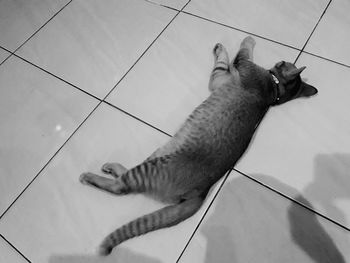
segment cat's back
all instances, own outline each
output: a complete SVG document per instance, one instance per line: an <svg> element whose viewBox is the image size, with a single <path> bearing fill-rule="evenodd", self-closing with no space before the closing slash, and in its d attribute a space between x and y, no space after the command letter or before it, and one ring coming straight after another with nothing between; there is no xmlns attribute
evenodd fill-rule
<svg viewBox="0 0 350 263"><path fill-rule="evenodd" d="M186 121L180 130L175 134L174 138L183 150L209 157L210 155L221 156L220 152L229 150L231 152L232 147L237 147L240 141L245 141L245 139L250 139L256 124L259 120L263 111L260 102L255 93L253 93L236 85L223 85L212 93L203 103L196 108Z"/></svg>

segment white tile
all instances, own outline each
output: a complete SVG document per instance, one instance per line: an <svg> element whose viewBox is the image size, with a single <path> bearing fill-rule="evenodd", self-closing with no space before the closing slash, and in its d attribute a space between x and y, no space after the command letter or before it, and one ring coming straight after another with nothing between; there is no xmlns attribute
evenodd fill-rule
<svg viewBox="0 0 350 263"><path fill-rule="evenodd" d="M0 120L1 124L0 135L0 215L4 211L46 163L84 119L98 102L91 97L21 60L13 56L0 66Z"/></svg>
<svg viewBox="0 0 350 263"><path fill-rule="evenodd" d="M251 262L272 263L284 262L288 263L301 262L305 263L320 262L333 262L344 263L350 261L350 232L347 231L293 202L234 172L229 177L201 224L179 262L184 263L206 263L217 262L224 263L228 262L243 263ZM277 182L282 185L277 179L271 178ZM304 199L301 194L298 199Z"/></svg>
<svg viewBox="0 0 350 263"><path fill-rule="evenodd" d="M160 37L157 41L110 95L106 100L169 133L173 134L192 111L197 106L209 95L208 86L209 78L213 65L212 49L217 42L222 42L226 47L232 59L238 50L240 43L246 35L240 32L184 14L180 14ZM293 61L297 55L297 51L259 38L255 38L257 42L255 54L256 63L268 68L272 67L274 63L283 59Z"/></svg>
<svg viewBox="0 0 350 263"><path fill-rule="evenodd" d="M10 54L10 53L0 48L0 65Z"/></svg>
<svg viewBox="0 0 350 263"><path fill-rule="evenodd" d="M175 8L179 10L189 1L187 0L155 0L144 0L147 1L161 5L170 7Z"/></svg>
<svg viewBox="0 0 350 263"><path fill-rule="evenodd" d="M135 0L106 0L102 5L99 1L91 0L76 0L71 3L35 36L19 50L18 54L75 85L102 99L107 94L140 56L168 23L176 13L174 10L151 4L145 1Z"/></svg>
<svg viewBox="0 0 350 263"><path fill-rule="evenodd" d="M9 0L4 0L0 2L0 33L1 37L0 41L0 45L12 51L16 49L47 21L66 4L70 0L19 0L15 1Z"/></svg>
<svg viewBox="0 0 350 263"><path fill-rule="evenodd" d="M340 62L345 64L350 65L350 52L349 48L350 40L350 33L349 29L350 25L350 17L348 16L348 12L350 9L350 2L346 0L337 0L332 2L323 17L306 47L305 50L318 55Z"/></svg>
<svg viewBox="0 0 350 263"><path fill-rule="evenodd" d="M194 216L177 226L149 233L141 237L137 237L122 244L113 251L112 255L103 261L95 253L97 247L104 237L119 226L137 217L155 210L164 205L140 195L115 196L81 184L78 179L81 172L90 171L100 174L100 168L105 162L116 161L121 163L130 168L141 162L158 147L167 141L169 137L124 114L108 105L102 104L90 117L19 199L0 221L0 231L33 262L67 263L82 262L175 262L216 190L218 186L214 189L202 209Z"/></svg>
<svg viewBox="0 0 350 263"><path fill-rule="evenodd" d="M318 88L319 92L315 97L306 99L299 99L271 109L261 124L253 141L247 153L236 166L237 169L256 177L266 175L294 188L308 199L318 211L350 228L350 179L348 175L350 168L350 118L348 112L348 99L350 95L349 85L350 79L350 69L309 55L302 55L297 63L298 67L306 64L307 68L301 76L307 78L308 82ZM283 192L285 191L267 180L262 180L266 183ZM291 196L295 196L294 192L285 192Z"/></svg>
<svg viewBox="0 0 350 263"><path fill-rule="evenodd" d="M27 261L16 251L3 239L0 236L0 262L7 263L27 263Z"/></svg>
<svg viewBox="0 0 350 263"><path fill-rule="evenodd" d="M294 47L301 48L304 44L312 31L328 2L327 0L316 1L310 0L297 0L293 1L283 0L256 0L247 2L243 0L229 1L231 0L220 0L216 1L206 0L193 0L186 6L185 11L234 27L246 31L263 36Z"/></svg>

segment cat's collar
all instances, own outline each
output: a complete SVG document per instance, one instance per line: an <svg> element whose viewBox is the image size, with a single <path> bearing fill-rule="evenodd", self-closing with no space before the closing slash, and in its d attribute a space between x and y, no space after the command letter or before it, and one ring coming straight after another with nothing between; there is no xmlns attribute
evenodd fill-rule
<svg viewBox="0 0 350 263"><path fill-rule="evenodd" d="M274 105L278 104L278 103L280 99L280 82L279 80L270 69L269 72L271 76L274 83L274 101L273 99L272 105Z"/></svg>

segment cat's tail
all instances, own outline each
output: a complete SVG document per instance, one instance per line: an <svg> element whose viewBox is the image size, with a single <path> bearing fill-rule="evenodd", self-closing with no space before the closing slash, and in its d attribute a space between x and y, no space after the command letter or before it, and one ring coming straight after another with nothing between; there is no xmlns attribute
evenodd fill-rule
<svg viewBox="0 0 350 263"><path fill-rule="evenodd" d="M183 221L193 215L200 207L204 199L201 197L197 197L195 198L189 199L177 204L168 206L158 210L150 214L145 215L134 220L124 225L113 232L106 237L100 245L98 253L101 255L106 255L110 254L113 248L123 242L134 237L145 234L151 231L175 225Z"/></svg>

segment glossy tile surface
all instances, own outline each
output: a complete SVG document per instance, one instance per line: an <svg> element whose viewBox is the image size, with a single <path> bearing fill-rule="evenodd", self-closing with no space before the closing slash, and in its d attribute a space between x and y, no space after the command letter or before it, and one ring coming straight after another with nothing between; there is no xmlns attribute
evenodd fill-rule
<svg viewBox="0 0 350 263"><path fill-rule="evenodd" d="M189 1L187 0L145 0L156 4L157 4L169 7L175 8L179 10Z"/></svg>
<svg viewBox="0 0 350 263"><path fill-rule="evenodd" d="M237 28L298 48L302 48L317 22L328 2L325 0L318 1L308 0L307 1L301 0L292 1L284 0L258 0L250 1L248 5L244 0L233 1L227 0L220 0L216 1L208 0L193 0L186 6L185 11Z"/></svg>
<svg viewBox="0 0 350 263"><path fill-rule="evenodd" d="M0 212L1 215L4 211L46 163L84 119L97 103L94 99L21 60L13 56L0 66L0 120L1 124L0 135Z"/></svg>
<svg viewBox="0 0 350 263"><path fill-rule="evenodd" d="M135 0L105 1L103 5L94 0L75 0L57 16L22 48L19 50L18 54L75 85L100 98L104 97L110 91L168 23L176 12L172 10L143 1Z"/></svg>
<svg viewBox="0 0 350 263"><path fill-rule="evenodd" d="M106 162L117 161L130 168L141 162L157 148L168 140L167 136L153 129L107 105L103 104L95 111L91 117L72 138L24 194L0 221L0 231L32 261L37 263L46 262L54 263L61 262L101 262L95 253L96 249L103 237L119 226L137 217L165 206L141 195L115 196L81 184L78 179L80 174L85 171L100 173L100 167ZM174 262L182 250L206 208L205 204L202 210L185 222L172 228L157 231L124 243L116 249L111 257L105 262L121 262L125 263L144 262ZM22 213L26 213L26 221L21 218ZM35 240L22 237L36 236Z"/></svg>
<svg viewBox="0 0 350 263"><path fill-rule="evenodd" d="M16 1L8 0L4 0L0 2L0 45L12 51L19 47L26 40L67 3L70 1L68 0L20 0Z"/></svg>
<svg viewBox="0 0 350 263"><path fill-rule="evenodd" d="M309 263L350 263L350 140L349 98L350 68L339 64L349 65L348 33L349 23L347 10L350 5L344 0L296 1L278 0L227 1L193 0L187 5L187 0L105 0L74 0L56 14L70 0L0 0L0 64L10 53L5 52L21 48L0 65L0 262L9 262L58 263L174 263L184 253L180 262ZM106 235L128 221L165 205L141 195L115 196L81 184L78 179L81 172L90 171L101 174L100 168L104 162L119 161L127 167L135 166L170 138L166 135L142 122L146 122L172 135L197 105L209 96L208 83L213 64L212 49L217 42L223 43L233 59L242 40L249 34L255 34L256 46L253 60L268 69L279 60L294 61L307 40L306 51L338 62L333 63L303 53L296 64L308 66L302 75L320 91L314 98L297 100L270 110L260 126L252 143L236 168L252 177L257 183L233 171L222 189L223 180L214 186L200 211L183 223L127 241L115 249L110 257L96 257L96 249ZM104 98L108 95L108 104L97 100L92 97ZM199 222L203 222L191 241L191 237ZM208 207L216 194L217 198L206 214ZM290 201L287 195L306 207ZM185 11L179 14L178 10L186 6ZM22 56L29 63L16 57ZM22 45L38 29L37 33ZM330 1L327 11L321 16ZM310 35L316 23L316 30Z"/></svg>
<svg viewBox="0 0 350 263"><path fill-rule="evenodd" d="M213 65L212 49L217 42L221 42L226 46L231 58L235 55L241 42L246 35L240 32L184 14L180 14L139 62L110 95L107 99L109 102L167 132L173 134L192 111L197 106L209 95L208 84L209 78ZM281 60L294 61L297 55L297 51L263 40L256 38L257 43L255 53L255 59L258 64L268 68L272 67L274 63Z"/></svg>
<svg viewBox="0 0 350 263"><path fill-rule="evenodd" d="M0 65L10 54L10 53L0 48Z"/></svg>
<svg viewBox="0 0 350 263"><path fill-rule="evenodd" d="M322 20L318 26L308 44L305 49L305 50L310 52L345 64L350 66L350 52L349 48L350 38L350 17L348 16L348 12L350 9L350 2L346 0L338 0L336 1L332 1Z"/></svg>
<svg viewBox="0 0 350 263"><path fill-rule="evenodd" d="M297 204L290 201L233 171L229 177L194 236L179 262L184 263L210 263L215 262L226 263L230 262L241 263L254 262L271 263L288 262L292 263L296 262L311 263L316 262L320 263L333 262L344 263L350 261L350 233ZM274 178L270 178L278 184L284 184ZM299 198L307 202L304 196L300 193Z"/></svg>
<svg viewBox="0 0 350 263"><path fill-rule="evenodd" d="M350 132L350 118L348 114L348 98L350 94L349 86L350 76L350 69L309 55L302 55L296 64L300 66L306 65L307 69L303 72L303 77L307 78L308 82L318 88L319 92L317 96L307 99L299 99L271 109L263 121L249 150L236 167L238 170L256 177L262 174L279 180L295 189L308 199L318 211L350 228L350 143L348 139ZM264 182L293 197L296 194L268 181L264 180Z"/></svg>
<svg viewBox="0 0 350 263"><path fill-rule="evenodd" d="M27 261L10 246L5 240L0 237L0 262L9 263L27 263Z"/></svg>

